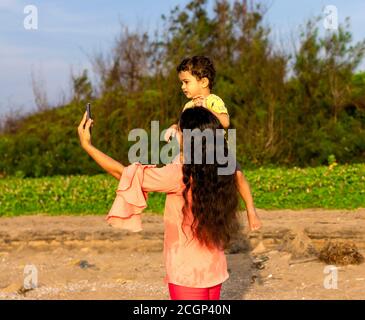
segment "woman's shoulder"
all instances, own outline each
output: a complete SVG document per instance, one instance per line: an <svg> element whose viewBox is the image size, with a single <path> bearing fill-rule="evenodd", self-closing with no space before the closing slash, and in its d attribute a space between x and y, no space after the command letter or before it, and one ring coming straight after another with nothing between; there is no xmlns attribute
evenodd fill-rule
<svg viewBox="0 0 365 320"><path fill-rule="evenodd" d="M175 181L180 179L182 180L183 173L182 172L182 164L178 163L169 163L160 167L156 167L151 170L152 171L156 173L158 173L159 176L170 179L171 180L175 180Z"/></svg>

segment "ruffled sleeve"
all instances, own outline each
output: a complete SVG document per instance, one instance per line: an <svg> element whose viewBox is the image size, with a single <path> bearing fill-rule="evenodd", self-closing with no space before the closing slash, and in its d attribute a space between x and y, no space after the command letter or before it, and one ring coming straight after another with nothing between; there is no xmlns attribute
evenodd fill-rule
<svg viewBox="0 0 365 320"><path fill-rule="evenodd" d="M134 163L131 165L124 168L123 173L118 185L116 192L116 197L106 219L109 224L114 227L127 230L134 232L138 232L142 230L141 213L147 206L147 201L148 193L142 189L143 178L145 169L148 168L157 167L154 165L143 165L139 163Z"/></svg>

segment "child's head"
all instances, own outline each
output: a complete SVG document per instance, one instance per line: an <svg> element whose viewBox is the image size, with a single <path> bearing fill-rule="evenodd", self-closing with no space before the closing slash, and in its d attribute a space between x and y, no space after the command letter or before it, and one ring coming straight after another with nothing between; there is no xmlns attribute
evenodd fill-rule
<svg viewBox="0 0 365 320"><path fill-rule="evenodd" d="M209 94L212 89L214 84L215 74L215 69L212 61L208 57L202 56L195 56L193 57L184 59L177 68L178 75L182 83L182 89L187 98L192 98L199 95Z"/></svg>

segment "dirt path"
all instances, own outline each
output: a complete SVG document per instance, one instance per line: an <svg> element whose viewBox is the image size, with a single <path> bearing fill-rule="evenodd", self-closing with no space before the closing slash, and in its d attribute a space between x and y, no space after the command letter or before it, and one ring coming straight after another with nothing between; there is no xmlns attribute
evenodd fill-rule
<svg viewBox="0 0 365 320"><path fill-rule="evenodd" d="M105 222L103 217L88 216L80 217L59 217L35 216L8 218L0 218L0 299L168 299L168 292L163 282L164 270L162 256L163 234L162 217L145 214L143 221L145 230L137 235L111 228ZM361 253L365 256L365 208L353 211L339 210L335 211L317 210L307 210L297 211L287 210L273 211L257 210L265 226L260 232L249 233L244 228L240 239L236 240L231 250L227 255L230 277L223 285L222 299L365 299L365 264L337 267L337 289L325 289L324 280L332 273L325 273L326 264L317 260L308 261L291 259L291 253L284 251L283 243L290 241L302 230L308 235L315 247L319 250L328 239L355 242ZM38 288L23 294L16 292L23 286L25 265L34 265L38 273ZM255 264L257 258L265 261Z"/></svg>

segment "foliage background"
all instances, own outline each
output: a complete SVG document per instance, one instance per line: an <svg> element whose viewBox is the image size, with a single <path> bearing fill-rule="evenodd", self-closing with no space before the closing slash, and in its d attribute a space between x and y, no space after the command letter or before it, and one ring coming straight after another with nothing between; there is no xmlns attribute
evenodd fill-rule
<svg viewBox="0 0 365 320"><path fill-rule="evenodd" d="M93 144L114 158L124 163L128 162L127 151L131 144L127 140L129 130L136 128L149 129L151 120L159 120L161 130L176 122L182 106L186 101L180 90L180 86L175 68L184 57L198 54L207 55L214 60L217 71L217 77L214 92L223 98L230 112L233 127L237 129L238 158L246 169L267 165L298 167L328 165L328 157L334 157L339 164L363 162L365 154L365 73L357 71L365 53L365 41L353 43L348 20L334 32L320 30L319 18L313 18L305 24L297 38L283 48L274 45L270 35L270 27L263 23L266 9L258 2L235 1L232 5L224 0L216 0L214 14L207 15L207 0L193 0L183 8L177 7L167 16L162 16L163 28L152 40L146 33L131 32L124 27L107 55L95 54L92 60L98 81L93 84L87 71L72 77L73 97L67 104L52 107L41 105L41 87L36 98L40 105L40 111L24 117L8 118L2 124L0 132L0 172L2 176L35 177L61 175L102 174L102 169L91 160L80 147L76 130L87 102L91 101L95 123L93 130Z"/></svg>
<svg viewBox="0 0 365 320"><path fill-rule="evenodd" d="M214 13L208 15L207 0L193 0L181 9L178 5L168 16L162 16L163 29L151 37L145 32L132 32L124 26L107 54L95 54L91 59L97 81L91 82L90 70L72 76L73 95L70 101L53 107L45 103L41 84L33 82L38 112L24 116L9 116L0 124L0 179L0 196L1 215L14 215L33 212L66 213L105 212L114 198L116 185L80 147L77 130L87 102L92 102L94 124L92 136L94 145L123 164L128 164L128 150L133 142L128 142L128 135L131 129L142 128L149 131L151 120L159 120L161 131L176 121L186 100L181 91L175 68L184 57L195 55L206 55L213 59L217 70L216 83L213 92L223 98L230 112L232 128L237 128L237 156L251 185L256 205L262 208L304 208L308 207L347 208L364 207L365 107L365 72L358 71L365 55L365 41L353 43L349 19L335 31L326 31L321 28L320 19L315 17L303 24L302 30L291 42L280 47L272 41L270 25L263 22L267 8L258 2L215 0ZM150 209L161 212L164 203L163 196L151 194Z"/></svg>

